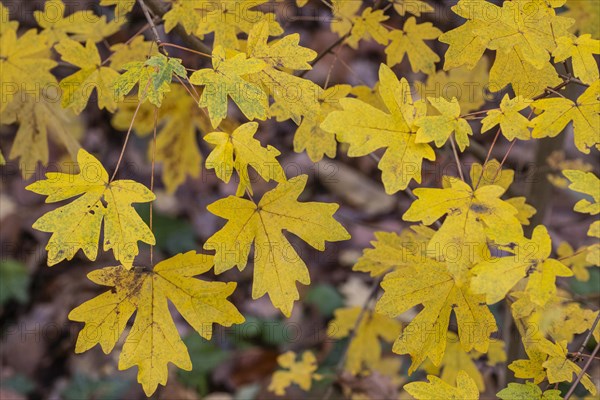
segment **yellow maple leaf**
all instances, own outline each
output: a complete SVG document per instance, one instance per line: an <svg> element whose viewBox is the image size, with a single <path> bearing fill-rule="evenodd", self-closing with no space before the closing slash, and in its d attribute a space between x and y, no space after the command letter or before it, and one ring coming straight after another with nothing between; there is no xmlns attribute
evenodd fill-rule
<svg viewBox="0 0 600 400"><path fill-rule="evenodd" d="M287 35L276 41L268 42L269 32L269 25L266 21L262 21L253 27L248 36L247 51L249 56L263 61L266 65L264 69L259 72L248 77L253 82L260 85L274 100L274 107L279 108L278 120L292 119L298 126L302 117L313 119L319 111L319 99L324 90L310 80L293 75L289 70L308 70L312 69L310 62L317 57L317 53L310 49L299 45L300 35L296 34Z"/></svg>
<svg viewBox="0 0 600 400"><path fill-rule="evenodd" d="M48 142L50 136L54 141L62 143L74 160L80 147L75 137L80 130L73 113L68 110L62 109L56 101L59 95L56 91L42 90L37 94L21 93L0 113L2 124L18 123L19 125L8 159L20 158L19 164L23 178L27 179L34 174L38 162L45 166L48 162L49 153Z"/></svg>
<svg viewBox="0 0 600 400"><path fill-rule="evenodd" d="M550 62L545 62L540 69L536 69L533 65L525 61L523 54L518 49L514 48L507 53L501 52L496 52L496 59L490 71L489 78L489 90L492 92L499 92L508 85L510 84L516 96L519 96L530 99L544 92L547 87L553 87L562 82L555 69Z"/></svg>
<svg viewBox="0 0 600 400"><path fill-rule="evenodd" d="M490 110L487 114L485 118L481 121L482 125L481 133L485 133L494 127L500 125L501 133L510 141L515 139L528 140L532 137L529 128L529 120L519 112L530 106L531 102L519 96L511 99L507 93L502 99L499 110Z"/></svg>
<svg viewBox="0 0 600 400"><path fill-rule="evenodd" d="M441 189L433 188L418 188L413 191L417 198L403 216L403 220L412 222L421 221L426 225L430 225L443 216L447 215L441 227L433 236L427 247L439 253L448 243L456 242L456 237L467 237L472 242L486 242L486 238L493 239L496 243L505 244L510 243L521 237L523 233L521 225L516 217L518 211L511 205L499 198L507 190L497 185L484 185L474 190L467 184L456 178L449 178L449 187Z"/></svg>
<svg viewBox="0 0 600 400"><path fill-rule="evenodd" d="M280 396L284 395L286 390L291 384L296 383L299 387L305 391L310 391L313 380L320 380L322 375L315 373L318 367L316 363L316 358L310 350L304 352L300 361L296 361L297 355L293 351L288 351L277 358L279 366L287 370L279 370L274 373L270 384L268 390Z"/></svg>
<svg viewBox="0 0 600 400"><path fill-rule="evenodd" d="M45 2L43 11L34 11L33 15L37 23L42 29L40 35L47 39L49 45L52 45L63 40L70 38L77 41L85 41L90 40L94 42L99 42L117 32L124 21L120 22L116 20L108 22L105 15L99 16L90 10L79 10L65 17L65 6L62 0L49 0Z"/></svg>
<svg viewBox="0 0 600 400"><path fill-rule="evenodd" d="M131 316L136 313L135 319L124 343L118 366L121 371L138 365L138 379L148 397L152 395L159 384L165 385L168 377L168 362L184 370L192 370L192 364L185 345L181 339L168 307L169 300L187 322L203 337L209 340L212 335L212 325L216 323L225 326L242 323L245 319L227 299L235 290L236 282L210 282L193 278L208 271L213 265L213 257L191 251L162 261L152 268L138 267L127 269L122 266L108 267L91 272L88 277L92 282L112 288L69 312L69 320L86 323L77 338L76 353L82 353L99 344L106 355L110 353L123 333Z"/></svg>
<svg viewBox="0 0 600 400"><path fill-rule="evenodd" d="M63 92L62 94L61 105L65 108L70 108L77 114L81 113L86 106L91 95L92 89L96 88L98 106L101 110L105 108L110 112L114 112L117 106L115 97L113 93L112 86L115 81L119 76L118 72L109 67L102 66L99 52L96 46L92 40L87 40L85 47L73 40L69 39L64 39L55 46L63 61L70 63L80 68L78 71L66 77L60 82L60 86Z"/></svg>
<svg viewBox="0 0 600 400"><path fill-rule="evenodd" d="M513 183L515 174L513 170L507 169L502 169L500 163L496 160L490 160L483 166L477 162L473 164L470 171L471 183L477 187L491 185L496 185L508 190L509 186ZM517 211L516 217L522 225L529 225L529 219L537 212L535 208L526 203L526 197L514 197L506 200L506 202L514 207Z"/></svg>
<svg viewBox="0 0 600 400"><path fill-rule="evenodd" d="M308 270L304 262L292 247L282 231L284 229L298 236L318 250L324 250L325 241L337 241L349 239L349 233L332 217L339 206L334 204L311 202L298 202L297 198L305 187L308 176L302 175L281 183L274 189L266 193L258 204L242 198L231 196L213 203L207 207L210 212L228 220L224 227L208 239L203 248L215 251L215 273L221 273L237 266L242 271L246 266L251 245L254 241L254 276L252 296L254 300L268 294L274 306L280 309L288 318L291 314L293 303L299 296L296 286L297 281L305 285L311 283Z"/></svg>
<svg viewBox="0 0 600 400"><path fill-rule="evenodd" d="M593 202L585 198L580 200L575 204L574 209L577 212L594 215L600 214L600 179L592 172L587 172L576 170L564 170L563 173L566 178L571 182L568 186L570 190L590 196L593 200Z"/></svg>
<svg viewBox="0 0 600 400"><path fill-rule="evenodd" d="M190 82L196 85L204 86L199 102L200 107L206 106L214 129L227 117L228 96L232 98L246 117L251 120L256 118L264 120L267 116L267 97L263 90L258 86L243 79L243 76L262 71L266 65L263 61L252 57L248 58L245 53L240 53L230 58L226 58L225 48L218 46L213 49L212 62L213 68L202 69L194 72L190 78Z"/></svg>
<svg viewBox="0 0 600 400"><path fill-rule="evenodd" d="M422 163L423 159L435 160L435 154L432 148L427 144L416 143L416 128L414 121L425 114L426 105L422 102L413 102L408 83L404 78L400 81L388 66L381 64L379 72L380 83L378 91L388 111L386 112L357 99L347 98L339 99L343 110L330 113L320 127L325 130L336 133L339 142L349 143L348 156L355 157L367 155L382 147L387 149L379 163L379 168L382 172L382 179L387 193L392 194L400 190L404 190L412 179L420 183Z"/></svg>
<svg viewBox="0 0 600 400"><path fill-rule="evenodd" d="M238 174L239 181L236 196L242 196L247 189L253 195L248 167L252 167L265 181L274 180L278 182L284 182L286 178L282 167L276 157L281 154L277 149L271 146L263 147L259 141L253 137L258 128L258 123L252 122L241 125L231 133L219 131L207 134L203 140L216 146L206 159L206 169L214 169L217 177L228 184L234 169Z"/></svg>
<svg viewBox="0 0 600 400"><path fill-rule="evenodd" d="M213 0L209 1L198 1L197 11L200 15L201 21L195 33L201 36L210 33L214 33L214 39L213 48L220 46L231 49L238 49L239 45L237 36L238 32L250 33L252 29L262 21L267 22L269 35L274 36L282 34L283 30L276 20L276 15L272 13L265 13L259 10L254 10L270 0Z"/></svg>
<svg viewBox="0 0 600 400"><path fill-rule="evenodd" d="M544 225L539 225L533 230L532 239L515 239L514 255L482 261L473 268L472 272L476 275L472 280L472 288L479 293L485 293L487 304L493 304L503 299L508 292L523 278L527 277L528 281L525 291L530 293L532 301L541 306L547 303L556 292L555 278L559 276L565 277L572 276L573 272L562 263L549 257L552 249L550 237Z"/></svg>
<svg viewBox="0 0 600 400"><path fill-rule="evenodd" d="M365 311L350 343L347 352L347 357L345 365L345 369L354 375L360 373L364 368L371 369L381 360L381 355L382 351L380 343L380 339L392 343L401 332L401 323L384 315L371 311ZM349 336L354 329L359 316L362 312L362 307L353 307L347 308L337 309L334 314L334 318L329 324L327 330L327 337L335 339L340 339Z"/></svg>
<svg viewBox="0 0 600 400"><path fill-rule="evenodd" d="M446 348L448 327L452 311L455 315L458 327L458 334L463 351L474 349L483 353L487 352L490 340L490 334L497 330L495 320L484 300L484 296L473 293L468 281L452 274L446 264L429 258L423 258L419 264L398 269L386 275L381 284L385 292L376 305L376 311L394 317L421 303L423 308L396 340L393 346L393 352L400 354L411 354L412 364L409 370L410 374L428 357L435 366L440 366Z"/></svg>
<svg viewBox="0 0 600 400"><path fill-rule="evenodd" d="M351 48L357 48L360 40L365 40L374 39L378 44L387 45L389 41L389 30L381 23L389 19L389 16L386 16L383 10L375 10L371 7L365 8L360 16L356 16L351 19L352 26L351 24L350 34L346 42Z"/></svg>
<svg viewBox="0 0 600 400"><path fill-rule="evenodd" d="M588 251L588 247L584 246L580 247L575 251L568 242L562 242L557 249L557 254L563 264L571 268L574 274L575 278L579 281L585 282L589 281L590 276L587 267L592 265L587 261Z"/></svg>
<svg viewBox="0 0 600 400"><path fill-rule="evenodd" d="M425 40L432 40L438 38L442 32L431 23L427 22L422 24L417 24L415 17L411 17L406 20L402 30L393 30L389 35L390 43L384 52L387 54L387 65L391 67L402 62L406 53L413 72L417 72L421 71L429 75L435 74L435 65L440 59L438 55L425 44Z"/></svg>
<svg viewBox="0 0 600 400"><path fill-rule="evenodd" d="M333 16L331 22L331 30L336 33L341 37L347 34L349 34L353 26L353 20L357 18L357 14L362 5L361 2L356 1L338 0L331 0Z"/></svg>
<svg viewBox="0 0 600 400"><path fill-rule="evenodd" d="M18 92L28 93L39 92L41 87L56 83L56 79L49 71L58 64L50 58L50 48L45 39L37 33L35 29L29 30L24 34L17 38L16 25L14 31L8 23L5 29L3 24L3 30L0 39L0 81L0 113L10 103Z"/></svg>
<svg viewBox="0 0 600 400"><path fill-rule="evenodd" d="M80 148L77 159L80 172L76 174L53 172L46 173L46 180L36 181L25 188L31 191L48 196L45 202L56 202L79 196L70 203L45 214L33 224L33 228L45 232L52 232L51 237L46 248L48 252L48 265L51 266L65 259L70 261L80 248L91 261L96 259L101 226L104 221L104 230L103 247L104 251L112 249L115 257L127 268L131 268L135 256L139 253L137 241L155 245L155 237L130 204L148 202L155 199L154 194L140 183L130 180L120 180L110 181L108 174L100 162L85 150Z"/></svg>
<svg viewBox="0 0 600 400"><path fill-rule="evenodd" d="M598 66L595 59L594 54L600 54L600 41L592 39L590 34L585 34L579 37L569 35L557 38L557 47L553 53L555 62L562 62L569 58L571 58L575 76L585 83L591 84L600 78Z"/></svg>
<svg viewBox="0 0 600 400"><path fill-rule="evenodd" d="M542 364L546 361L547 355L535 347L530 347L525 344L525 350L529 359L522 359L513 361L508 367L514 374L515 378L528 379L534 379L534 384L538 384L546 379L546 372Z"/></svg>
<svg viewBox="0 0 600 400"><path fill-rule="evenodd" d="M476 384L470 376L464 371L458 371L456 381L456 386L450 385L434 375L427 375L428 382L412 382L403 386L405 390L416 399L430 399L435 398L444 399L479 400L479 392Z"/></svg>
<svg viewBox="0 0 600 400"><path fill-rule="evenodd" d="M325 156L332 158L335 157L337 149L337 142L333 133L324 130L319 126L331 112L342 109L339 103L340 99L346 97L350 92L352 88L350 85L335 85L322 92L319 97L319 111L313 116L308 116L304 118L296 131L294 137L294 151L299 152L305 151L309 157L313 162L318 162Z"/></svg>
<svg viewBox="0 0 600 400"><path fill-rule="evenodd" d="M174 29L179 24L183 27L188 34L195 34L203 20L202 13L195 9L202 7L203 0L171 0L168 2L172 3L171 7L167 13L163 17L165 24L165 30L167 33ZM199 38L203 38L204 34L198 34Z"/></svg>
<svg viewBox="0 0 600 400"><path fill-rule="evenodd" d="M534 345L540 351L548 355L548 358L542 365L546 370L548 381L551 384L562 382L572 382L574 375L581 373L581 368L567 357L568 353L566 341L558 341L554 344L548 340L544 339ZM582 376L581 382L584 386L592 395L596 395L596 387L587 373Z"/></svg>
<svg viewBox="0 0 600 400"><path fill-rule="evenodd" d="M575 102L563 97L542 99L536 101L532 103L532 107L543 112L530 122L533 129L532 134L534 138L554 137L563 131L569 122L573 122L574 141L578 150L588 155L592 147L600 148L600 118L597 117L600 112L600 80L597 80Z"/></svg>
<svg viewBox="0 0 600 400"><path fill-rule="evenodd" d="M434 141L437 147L442 147L449 139L453 132L457 143L461 151L464 151L469 144L469 136L473 134L472 130L468 122L464 119L460 118L461 112L458 100L454 97L450 102L441 97L437 98L429 97L428 100L431 105L440 112L440 116L427 116L419 118L415 121L415 125L419 127L415 141L417 143L428 143Z"/></svg>
<svg viewBox="0 0 600 400"><path fill-rule="evenodd" d="M547 86L553 87L561 81L549 60L549 54L556 46L555 38L566 35L568 27L572 24L572 20L556 15L553 8L556 4L546 6L528 7L524 0L505 2L501 7L485 1L473 2L469 0L462 0L451 8L454 12L467 20L464 24L440 36L440 41L449 44L444 67L446 70L466 64L469 68L473 68L482 56L486 48L496 51L496 60L490 72L490 90L495 93L510 84L517 95L530 98L543 92ZM488 15L496 15L491 20Z"/></svg>

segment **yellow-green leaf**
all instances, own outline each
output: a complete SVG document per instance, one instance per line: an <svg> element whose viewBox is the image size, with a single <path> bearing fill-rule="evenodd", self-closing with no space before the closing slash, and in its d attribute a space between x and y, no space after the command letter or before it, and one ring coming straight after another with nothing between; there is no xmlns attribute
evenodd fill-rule
<svg viewBox="0 0 600 400"><path fill-rule="evenodd" d="M244 115L249 119L266 119L268 106L266 95L260 87L243 79L244 76L262 71L266 65L262 60L247 57L245 53L240 53L231 58L227 58L224 47L218 46L213 50L212 61L213 67L196 71L190 76L190 82L196 85L204 86L199 102L200 107L206 106L214 129L227 117L228 95L236 103Z"/></svg>

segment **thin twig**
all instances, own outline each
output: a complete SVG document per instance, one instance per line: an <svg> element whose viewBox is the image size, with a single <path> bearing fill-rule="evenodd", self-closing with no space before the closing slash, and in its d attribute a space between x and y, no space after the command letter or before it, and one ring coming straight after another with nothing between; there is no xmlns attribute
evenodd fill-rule
<svg viewBox="0 0 600 400"><path fill-rule="evenodd" d="M456 146L453 135L452 134L449 138L450 140L452 151L454 155L455 160L457 164L457 168L459 173L460 179L464 182L465 180L461 164Z"/></svg>
<svg viewBox="0 0 600 400"><path fill-rule="evenodd" d="M129 139L131 132L132 131L134 122L138 112L142 104L142 100L139 100L131 121L122 147L121 152L114 171L110 179L109 183L113 181L115 178L118 171L124 155Z"/></svg>
<svg viewBox="0 0 600 400"><path fill-rule="evenodd" d="M158 45L159 49L162 47L160 46L162 42L158 33L158 31L151 15L150 16L150 11L144 1L145 0L138 0L148 24L150 24L151 30L152 31L155 38L155 40ZM165 51L165 55L167 55L166 53Z"/></svg>
<svg viewBox="0 0 600 400"><path fill-rule="evenodd" d="M212 55L208 54L207 53L195 50L188 47L182 46L176 44L164 42L163 42L159 44L159 47L171 47L175 48L189 52L204 56L212 59Z"/></svg>
<svg viewBox="0 0 600 400"><path fill-rule="evenodd" d="M600 349L600 342L598 342L592 353L586 362L584 366L569 389L564 398L564 400L568 400L574 392L577 386L591 365Z"/></svg>
<svg viewBox="0 0 600 400"><path fill-rule="evenodd" d="M153 192L154 188L154 178L155 168L156 150L157 145L156 141L157 133L158 118L159 108L155 106L154 115L153 138L153 144L151 166L150 191ZM149 207L149 227L150 231L153 231L153 205L154 201L151 201ZM153 268L154 264L153 259L154 246L150 244L150 264Z"/></svg>
<svg viewBox="0 0 600 400"><path fill-rule="evenodd" d="M329 46L316 57L310 64L314 67L315 63L316 64L324 57L332 51L339 45L343 43L350 35L350 33L347 33L339 38ZM297 76L302 77L304 77L307 73L311 71L312 70L304 70Z"/></svg>

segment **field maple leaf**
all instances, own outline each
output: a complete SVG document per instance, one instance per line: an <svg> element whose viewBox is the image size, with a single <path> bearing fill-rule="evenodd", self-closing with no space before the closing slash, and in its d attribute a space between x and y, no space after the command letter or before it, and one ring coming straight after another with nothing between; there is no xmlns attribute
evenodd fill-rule
<svg viewBox="0 0 600 400"><path fill-rule="evenodd" d="M44 37L38 35L34 28L17 38L16 27L12 29L7 23L0 36L0 78L0 113L12 101L19 89L26 93L38 92L41 86L56 83L56 79L49 71L58 64L50 58L50 49Z"/></svg>
<svg viewBox="0 0 600 400"><path fill-rule="evenodd" d="M434 141L438 148L443 146L448 140L453 132L457 143L461 151L464 151L469 144L469 138L473 133L468 121L461 117L459 101L454 97L451 102L446 100L442 97L436 98L428 98L429 103L442 114L438 116L427 116L419 118L415 121L415 125L419 127L416 139L416 143L428 143Z"/></svg>
<svg viewBox="0 0 600 400"><path fill-rule="evenodd" d="M517 383L508 383L508 387L500 391L495 395L502 400L527 399L556 400L561 400L562 398L560 390L554 389L547 390L543 392L538 385L528 381L523 384Z"/></svg>
<svg viewBox="0 0 600 400"><path fill-rule="evenodd" d="M475 2L468 0L461 0L452 9L455 13L468 20L464 24L440 36L440 41L449 44L444 69L448 70L465 64L470 68L474 67L486 49L496 50L496 60L490 72L490 90L496 92L510 84L517 95L531 98L540 93L548 86L553 86L560 82L558 75L549 60L550 54L556 47L556 37L567 35L567 30L572 23L571 19L557 16L552 7L543 6L535 7L527 6L532 2L523 0L504 2L501 7L485 1ZM488 15L496 15L496 18L490 19Z"/></svg>
<svg viewBox="0 0 600 400"><path fill-rule="evenodd" d="M114 91L114 96L121 101L133 88L138 83L138 98L142 103L146 100L157 107L161 107L164 95L170 91L171 82L174 76L178 76L187 80L187 75L185 67L181 64L181 59L169 57L159 53L144 61L136 61L130 62L122 66L126 71L115 80L111 86Z"/></svg>
<svg viewBox="0 0 600 400"><path fill-rule="evenodd" d="M472 287L476 292L485 294L488 304L493 304L503 299L509 291L523 278L529 278L525 291L529 293L533 302L541 306L547 303L556 292L555 278L559 276L565 277L574 275L572 271L562 263L549 257L552 249L550 237L545 226L541 225L534 228L531 240L524 238L516 241L513 256L502 257L480 262L471 270L475 276L472 280Z"/></svg>
<svg viewBox="0 0 600 400"><path fill-rule="evenodd" d="M471 400L475 400L479 399L479 391L475 382L466 372L461 370L458 373L455 386L450 385L434 375L427 375L428 382L412 382L404 385L404 389L412 396L416 399L428 399L437 398Z"/></svg>
<svg viewBox="0 0 600 400"><path fill-rule="evenodd" d="M79 10L65 17L65 4L60 0L49 0L45 2L43 11L33 11L34 18L42 30L40 35L47 38L49 46L68 38L78 41L84 41L91 40L95 42L101 41L105 38L114 34L120 29L122 23L115 19L107 23L106 15L98 16L91 10Z"/></svg>
<svg viewBox="0 0 600 400"><path fill-rule="evenodd" d="M301 360L296 361L297 355L293 351L288 351L277 358L278 365L285 370L279 370L275 372L269 385L268 390L279 396L283 396L287 388L295 382L300 388L306 391L310 391L313 380L319 380L323 377L319 374L315 373L318 367L315 355L310 351L305 351L302 355Z"/></svg>
<svg viewBox="0 0 600 400"><path fill-rule="evenodd" d="M207 169L214 169L217 176L226 183L230 180L233 170L238 171L239 181L236 196L242 196L247 189L253 195L248 168L251 167L266 181L274 180L281 183L286 180L283 169L276 157L280 155L279 151L272 146L262 147L261 143L254 137L259 125L253 121L242 125L230 133L220 131L207 134L203 140L216 146L206 159Z"/></svg>
<svg viewBox="0 0 600 400"><path fill-rule="evenodd" d="M401 323L398 321L387 316L371 311L366 311L362 318L360 323L357 328L347 351L348 355L345 366L345 369L354 375L359 374L364 368L371 369L381 360L381 351L380 338L387 342L392 342L401 333ZM362 311L362 307L353 307L335 310L334 319L329 323L327 334L329 338L337 339L348 337L355 327L358 318Z"/></svg>
<svg viewBox="0 0 600 400"><path fill-rule="evenodd" d="M592 147L600 148L600 80L596 80L575 102L566 98L551 98L536 100L531 106L542 113L530 122L533 127L532 134L534 138L554 137L561 133L569 122L573 121L573 128L575 145L582 153L589 154Z"/></svg>
<svg viewBox="0 0 600 400"><path fill-rule="evenodd" d="M306 265L283 234L284 229L298 236L318 250L324 250L325 241L337 241L349 239L349 233L332 217L339 205L314 202L298 202L297 198L303 190L307 181L307 175L302 175L281 183L263 196L259 203L233 196L217 201L207 207L210 212L228 220L224 227L208 239L203 248L215 251L215 273L221 273L237 266L241 271L246 267L251 245L254 241L254 277L252 297L256 299L268 293L273 305L289 317L295 300L300 298L295 283L310 284L310 278Z"/></svg>
<svg viewBox="0 0 600 400"><path fill-rule="evenodd" d="M564 382L572 382L574 377L580 374L582 370L576 363L568 359L567 341L559 341L555 343L543 338L540 342L534 345L536 349L549 356L541 365L545 368L549 384ZM593 395L597 393L595 384L591 380L589 375L585 373L580 381L588 391Z"/></svg>
<svg viewBox="0 0 600 400"><path fill-rule="evenodd" d="M515 139L528 140L532 137L529 128L529 120L519 112L530 106L531 102L519 96L512 99L506 94L501 101L499 110L490 110L482 121L482 126L481 131L483 134L499 124L504 137L511 141Z"/></svg>
<svg viewBox="0 0 600 400"><path fill-rule="evenodd" d="M262 21L266 22L268 27L268 34L274 36L282 34L283 30L277 21L276 16L272 13L267 13L253 9L269 1L267 0L211 0L210 2L202 1L197 1L198 6L196 8L200 16L200 22L196 30L196 34L201 36L213 32L214 36L213 48L220 46L226 48L235 49L239 48L238 40L237 36L238 32L250 33L253 28ZM190 0L182 0L186 2Z"/></svg>
<svg viewBox="0 0 600 400"><path fill-rule="evenodd" d="M409 372L410 374L428 357L434 365L439 366L443 358L446 347L448 326L452 312L455 313L458 326L458 334L463 351L476 350L483 353L487 352L491 334L497 330L495 320L484 300L485 296L472 292L469 281L451 273L446 264L429 258L422 258L420 263L398 269L386 275L381 284L385 292L376 305L376 311L394 317L422 303L423 308L396 340L393 346L393 352L400 354L410 354L412 362Z"/></svg>
<svg viewBox="0 0 600 400"><path fill-rule="evenodd" d="M202 69L194 72L189 79L192 84L205 86L198 104L202 107L207 107L213 128L216 128L227 115L228 96L232 98L246 117L251 120L256 118L264 120L267 116L268 104L266 95L260 87L243 79L245 75L257 73L263 70L267 66L263 61L252 57L247 57L245 53L240 53L230 58L226 58L226 53L224 47L218 46L213 49L212 60L213 68Z"/></svg>
<svg viewBox="0 0 600 400"><path fill-rule="evenodd" d="M90 260L95 260L98 252L98 243L102 222L104 222L103 251L112 249L115 257L127 268L131 268L135 256L139 253L137 240L154 245L156 240L148 227L130 204L148 202L155 199L154 194L140 183L130 180L120 180L110 181L107 172L99 161L85 150L80 148L77 157L77 162L80 170L78 174L55 172L46 172L46 180L37 181L26 187L29 191L48 196L45 202L56 202L79 196L70 203L46 213L33 224L33 228L45 232L51 232L52 235L46 247L48 254L48 265L51 266L65 259L71 260L80 248Z"/></svg>
<svg viewBox="0 0 600 400"><path fill-rule="evenodd" d="M585 34L579 37L569 35L560 37L556 40L558 45L553 54L555 62L563 62L569 58L571 58L575 76L580 78L585 83L592 84L600 78L599 69L595 59L594 54L600 54L600 41L591 38L591 34Z"/></svg>
<svg viewBox="0 0 600 400"><path fill-rule="evenodd" d="M70 63L80 68L77 72L66 77L60 82L60 86L63 91L61 105L65 108L70 108L77 114L81 113L88 103L92 88L96 88L98 107L106 110L113 113L117 109L116 99L113 93L112 86L115 81L119 76L118 72L109 67L102 66L100 55L96 46L92 40L87 40L85 47L73 40L69 39L64 39L55 46L56 50L61 54L63 61Z"/></svg>
<svg viewBox="0 0 600 400"><path fill-rule="evenodd" d="M501 244L507 244L522 236L523 232L521 224L517 218L518 210L513 206L500 198L506 189L495 184L481 186L474 190L467 184L456 178L449 178L448 187L442 189L432 188L418 188L413 191L417 198L403 216L403 220L414 222L421 221L426 225L430 225L443 216L447 215L442 225L434 235L429 243L428 248L434 251L445 248L449 243L455 242L457 237L466 237L472 242L486 242L486 238L492 239Z"/></svg>
<svg viewBox="0 0 600 400"><path fill-rule="evenodd" d="M253 27L248 36L247 47L248 56L261 60L266 64L265 68L248 77L252 82L260 85L267 94L271 95L279 110L278 119L292 119L298 126L302 117L314 118L320 109L318 99L323 90L310 80L293 75L289 70L308 70L312 69L310 62L317 57L317 53L311 49L299 45L300 35L296 34L287 35L275 41L268 42L269 32L269 25L267 21L261 21Z"/></svg>
<svg viewBox="0 0 600 400"><path fill-rule="evenodd" d="M73 159L75 159L80 146L75 137L78 129L73 129L74 114L69 110L65 110L55 101L57 93L50 90L36 94L28 93L20 93L0 114L2 124L18 123L19 127L16 133L9 155L9 159L21 158L19 163L23 178L27 179L35 173L38 161L44 166L48 164L49 152L48 137L64 145Z"/></svg>
<svg viewBox="0 0 600 400"><path fill-rule="evenodd" d="M192 364L186 347L181 339L168 307L169 300L189 324L203 337L210 341L212 334L212 325L216 323L225 326L244 322L244 318L227 299L235 290L236 282L208 282L193 277L209 271L213 264L213 257L191 251L160 262L151 269L136 266L132 270L121 266L108 267L91 272L88 277L92 282L112 288L72 310L69 315L69 320L86 323L77 338L76 353L82 353L99 344L106 355L110 353L123 333L132 315L136 313L135 319L124 343L118 366L121 371L138 365L138 378L147 396L151 396L159 384L165 385L168 377L168 364L172 363L184 370L192 370Z"/></svg>
<svg viewBox="0 0 600 400"><path fill-rule="evenodd" d="M424 102L413 103L408 83L404 78L399 82L393 71L383 63L379 70L379 84L378 91L387 109L387 112L379 109L360 100L351 98L339 99L343 110L330 113L320 127L324 130L335 133L339 142L349 143L348 156L355 157L367 155L382 147L388 148L379 163L379 168L382 172L382 179L387 193L392 194L400 190L404 190L412 179L420 183L422 163L423 159L435 160L435 153L428 144L416 143L416 131L415 120L425 114L426 106Z"/></svg>
<svg viewBox="0 0 600 400"><path fill-rule="evenodd" d="M425 44L425 40L432 40L438 38L442 32L431 23L427 22L422 24L417 24L415 17L410 17L405 22L402 30L393 30L389 35L390 43L384 52L387 54L387 65L391 67L402 62L405 55L407 55L413 72L423 72L429 75L435 73L435 65L440 59L438 55L430 48Z"/></svg>
<svg viewBox="0 0 600 400"><path fill-rule="evenodd" d="M367 40L371 38L380 44L385 45L389 42L389 30L381 23L389 19L389 16L385 15L384 10L375 10L371 7L365 8L360 16L356 16L352 18L352 26L350 30L350 35L346 41L350 47L357 48L360 40Z"/></svg>
<svg viewBox="0 0 600 400"><path fill-rule="evenodd" d="M335 85L322 92L318 99L319 103L319 109L317 113L303 118L301 123L295 133L294 138L294 151L299 152L305 151L309 157L313 162L318 162L325 156L332 158L335 157L337 150L337 142L333 133L323 130L320 126L321 124L331 112L342 109L338 100L345 97L350 93L352 87L349 85Z"/></svg>

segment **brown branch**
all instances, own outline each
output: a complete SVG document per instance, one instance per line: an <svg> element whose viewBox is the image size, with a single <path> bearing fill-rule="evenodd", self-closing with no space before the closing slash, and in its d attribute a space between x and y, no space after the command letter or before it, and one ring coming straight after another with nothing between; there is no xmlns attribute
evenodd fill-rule
<svg viewBox="0 0 600 400"><path fill-rule="evenodd" d="M564 400L568 400L574 392L577 386L591 365L600 349L600 341L596 346L580 372L577 376L576 379L571 386L564 398Z"/></svg>
<svg viewBox="0 0 600 400"><path fill-rule="evenodd" d="M212 54L212 50L199 39L196 37L187 33L184 27L180 23L174 27L173 31L185 42L187 46L195 50L205 53ZM164 9L163 3L159 0L144 0L145 3L150 10L157 16L161 18L166 14L167 10Z"/></svg>

